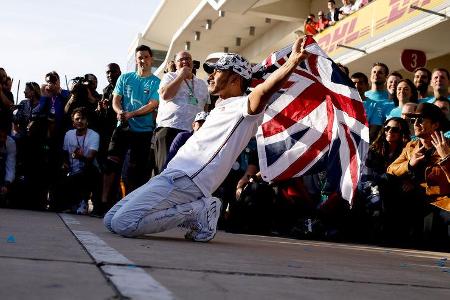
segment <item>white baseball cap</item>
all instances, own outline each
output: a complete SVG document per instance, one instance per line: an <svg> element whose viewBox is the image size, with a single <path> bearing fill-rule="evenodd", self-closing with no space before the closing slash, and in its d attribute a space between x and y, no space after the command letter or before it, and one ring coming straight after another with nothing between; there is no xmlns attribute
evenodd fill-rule
<svg viewBox="0 0 450 300"><path fill-rule="evenodd" d="M207 117L209 114L208 112L202 111L198 113L197 113L195 117L194 122L201 121L205 121Z"/></svg>
<svg viewBox="0 0 450 300"><path fill-rule="evenodd" d="M225 53L216 63L205 62L203 65L204 70L209 74L213 73L215 69L222 70L230 70L236 73L244 78L244 79L249 80L252 78L252 70L251 65L245 58L238 54L234 53Z"/></svg>

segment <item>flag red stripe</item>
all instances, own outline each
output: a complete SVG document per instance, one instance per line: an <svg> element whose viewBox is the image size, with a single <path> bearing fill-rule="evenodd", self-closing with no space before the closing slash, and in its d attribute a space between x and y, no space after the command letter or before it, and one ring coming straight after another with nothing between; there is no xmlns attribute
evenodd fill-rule
<svg viewBox="0 0 450 300"><path fill-rule="evenodd" d="M279 181L286 180L294 176L303 169L320 154L321 151L329 144L328 140L328 136L327 132L323 132L320 138L308 148L308 150L303 154L283 172L273 179L273 181Z"/></svg>
<svg viewBox="0 0 450 300"><path fill-rule="evenodd" d="M319 76L318 67L317 69L318 56L316 55L310 55L307 60L311 71L315 76Z"/></svg>
<svg viewBox="0 0 450 300"><path fill-rule="evenodd" d="M313 37L312 35L307 35L306 38L305 44L304 46L306 47L312 44L315 44L316 42Z"/></svg>
<svg viewBox="0 0 450 300"><path fill-rule="evenodd" d="M296 68L298 69L295 69L293 73L298 74L300 76L305 77L311 80L316 83L319 82L317 78L313 76L309 73L303 70Z"/></svg>
<svg viewBox="0 0 450 300"><path fill-rule="evenodd" d="M367 119L365 114L365 110L362 102L335 92L325 87L326 91L325 94L333 95L333 103L336 107L338 109L347 113L351 117L356 119L363 124L368 125ZM305 77L315 82L318 82L318 79L307 72L302 70L297 69L293 72L300 76Z"/></svg>
<svg viewBox="0 0 450 300"><path fill-rule="evenodd" d="M322 134L319 139L314 142L301 156L284 171L277 176L272 180L279 181L286 180L296 175L302 170L312 161L318 156L323 149L329 145L331 140L332 134L332 130L334 119L334 114L332 105L330 99L327 99L327 116L328 121L326 130Z"/></svg>
<svg viewBox="0 0 450 300"><path fill-rule="evenodd" d="M330 95L332 96L333 103L336 108L346 113L351 117L368 126L367 117L366 119L365 110L362 102L345 96L341 94L336 93L328 89Z"/></svg>
<svg viewBox="0 0 450 300"><path fill-rule="evenodd" d="M286 61L285 57L281 57L277 62L280 66L284 64Z"/></svg>
<svg viewBox="0 0 450 300"><path fill-rule="evenodd" d="M325 90L321 84L317 83L314 83L308 87L282 110L267 122L261 125L263 131L264 137L270 137L285 130L308 115L323 102L323 98L319 98L324 94L317 91Z"/></svg>
<svg viewBox="0 0 450 300"><path fill-rule="evenodd" d="M273 63L272 56L273 58L273 53L269 55L262 63L262 65L267 67L272 65Z"/></svg>
<svg viewBox="0 0 450 300"><path fill-rule="evenodd" d="M263 79L252 79L250 87L251 86L253 88L262 83L266 80Z"/></svg>

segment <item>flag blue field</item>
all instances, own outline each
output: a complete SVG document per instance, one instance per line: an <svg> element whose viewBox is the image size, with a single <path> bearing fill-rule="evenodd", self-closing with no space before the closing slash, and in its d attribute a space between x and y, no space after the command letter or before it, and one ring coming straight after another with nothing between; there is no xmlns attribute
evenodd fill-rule
<svg viewBox="0 0 450 300"><path fill-rule="evenodd" d="M263 122L257 132L258 152L263 180L276 182L303 175L312 170L327 170L327 184L330 189L337 192L345 199L351 203L356 190L360 172L369 144L369 130L362 101L352 82L324 52L311 37L307 35L304 49L311 55L297 67L283 88L273 96L265 113ZM252 86L264 80L288 59L292 44L272 54L260 64L253 67L254 78Z"/></svg>

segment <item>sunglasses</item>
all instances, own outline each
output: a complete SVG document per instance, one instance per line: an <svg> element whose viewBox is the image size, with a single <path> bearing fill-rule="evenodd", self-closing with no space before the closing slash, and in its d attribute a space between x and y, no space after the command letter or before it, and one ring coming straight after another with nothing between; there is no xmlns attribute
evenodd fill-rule
<svg viewBox="0 0 450 300"><path fill-rule="evenodd" d="M391 132L395 133L400 133L400 129L401 131L400 127L396 127L386 126L384 128L385 132L393 131Z"/></svg>
<svg viewBox="0 0 450 300"><path fill-rule="evenodd" d="M419 116L420 117L410 117L409 120L410 124L414 125L417 121L418 124L422 124L424 120L424 118Z"/></svg>

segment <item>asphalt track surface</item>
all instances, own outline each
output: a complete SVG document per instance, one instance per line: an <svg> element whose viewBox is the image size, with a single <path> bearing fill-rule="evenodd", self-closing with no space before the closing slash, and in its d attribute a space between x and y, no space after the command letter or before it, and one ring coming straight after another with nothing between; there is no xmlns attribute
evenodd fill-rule
<svg viewBox="0 0 450 300"><path fill-rule="evenodd" d="M132 239L110 233L103 226L101 219L84 216L20 210L0 209L0 299L234 299L450 299L450 253L376 247L365 245L308 241L270 237L233 234L218 232L215 239L208 243L197 243L184 240L182 231L178 230Z"/></svg>

